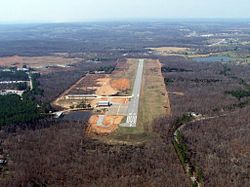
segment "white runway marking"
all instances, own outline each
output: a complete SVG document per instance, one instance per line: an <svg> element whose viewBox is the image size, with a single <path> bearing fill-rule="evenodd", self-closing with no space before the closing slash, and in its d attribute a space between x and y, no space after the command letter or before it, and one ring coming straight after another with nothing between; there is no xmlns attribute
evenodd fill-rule
<svg viewBox="0 0 250 187"><path fill-rule="evenodd" d="M130 101L128 106L128 110L127 114L128 114L125 126L130 127L136 127L137 119L137 115L139 107L139 103L141 88L141 84L143 76L143 72L144 60L140 58L139 63L137 70L136 77L134 84L132 96L131 101Z"/></svg>

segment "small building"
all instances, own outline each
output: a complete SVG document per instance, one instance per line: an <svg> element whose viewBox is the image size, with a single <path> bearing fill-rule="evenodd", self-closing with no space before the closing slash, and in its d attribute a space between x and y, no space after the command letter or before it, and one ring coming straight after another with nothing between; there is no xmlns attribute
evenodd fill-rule
<svg viewBox="0 0 250 187"><path fill-rule="evenodd" d="M17 68L17 71L21 71L28 72L29 70L30 69L26 68L22 67L24 68Z"/></svg>
<svg viewBox="0 0 250 187"><path fill-rule="evenodd" d="M198 118L202 117L202 114L197 113L193 112L190 112L189 114L191 117Z"/></svg>
<svg viewBox="0 0 250 187"><path fill-rule="evenodd" d="M97 97L97 95L93 94L68 94L70 95L66 95L65 98L65 99L70 100L78 100L89 99L93 99Z"/></svg>
<svg viewBox="0 0 250 187"><path fill-rule="evenodd" d="M56 112L52 113L54 114L54 118L58 119L63 116L63 112L61 111Z"/></svg>
<svg viewBox="0 0 250 187"><path fill-rule="evenodd" d="M21 96L23 96L21 95L25 92L24 91L14 90L0 90L0 95L2 95L15 94Z"/></svg>
<svg viewBox="0 0 250 187"><path fill-rule="evenodd" d="M103 71L94 71L94 74L105 74L107 72Z"/></svg>
<svg viewBox="0 0 250 187"><path fill-rule="evenodd" d="M111 102L107 101L100 101L97 103L97 107L109 107L113 104Z"/></svg>
<svg viewBox="0 0 250 187"><path fill-rule="evenodd" d="M11 72L12 70L8 68L6 68L1 70L4 72Z"/></svg>

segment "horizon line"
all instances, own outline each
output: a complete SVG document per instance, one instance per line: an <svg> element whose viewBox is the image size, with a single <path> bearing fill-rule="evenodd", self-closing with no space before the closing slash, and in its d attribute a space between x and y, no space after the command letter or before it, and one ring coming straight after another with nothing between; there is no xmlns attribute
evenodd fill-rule
<svg viewBox="0 0 250 187"><path fill-rule="evenodd" d="M1 22L0 20L0 25L7 25L26 24L58 24L69 23L67 24L74 23L85 23L112 22L143 22L162 21L250 21L250 17L245 17L240 18L232 17L233 18L225 17L221 17L215 18L207 17L193 18L195 17L185 18L179 18L175 17L177 18L121 18L115 19L111 18L103 19L95 19L77 20L53 21L43 20L31 21L33 20L27 21L22 20L18 21L11 21Z"/></svg>

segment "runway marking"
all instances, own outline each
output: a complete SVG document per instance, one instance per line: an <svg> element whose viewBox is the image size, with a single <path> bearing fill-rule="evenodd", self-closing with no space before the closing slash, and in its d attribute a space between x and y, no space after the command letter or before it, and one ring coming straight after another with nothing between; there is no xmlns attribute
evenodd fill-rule
<svg viewBox="0 0 250 187"><path fill-rule="evenodd" d="M137 116L139 108L139 102L141 87L142 87L143 71L144 60L143 59L139 59L139 63L137 69L136 76L133 89L131 101L130 99L127 110L127 117L125 126L130 127L136 127L137 120Z"/></svg>
<svg viewBox="0 0 250 187"><path fill-rule="evenodd" d="M117 112L117 116L119 113L121 105L119 105Z"/></svg>

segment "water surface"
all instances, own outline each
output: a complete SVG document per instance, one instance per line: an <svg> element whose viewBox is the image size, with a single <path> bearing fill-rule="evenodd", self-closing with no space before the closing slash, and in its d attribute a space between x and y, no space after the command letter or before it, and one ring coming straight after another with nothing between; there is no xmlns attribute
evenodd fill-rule
<svg viewBox="0 0 250 187"><path fill-rule="evenodd" d="M87 111L78 111L74 112L71 112L67 114L64 114L62 118L61 119L61 120L66 121L76 121L87 122L89 119L91 115L91 112Z"/></svg>
<svg viewBox="0 0 250 187"><path fill-rule="evenodd" d="M192 60L196 62L228 62L232 61L232 58L231 58L227 56L211 56L207 57L201 57L193 58Z"/></svg>

